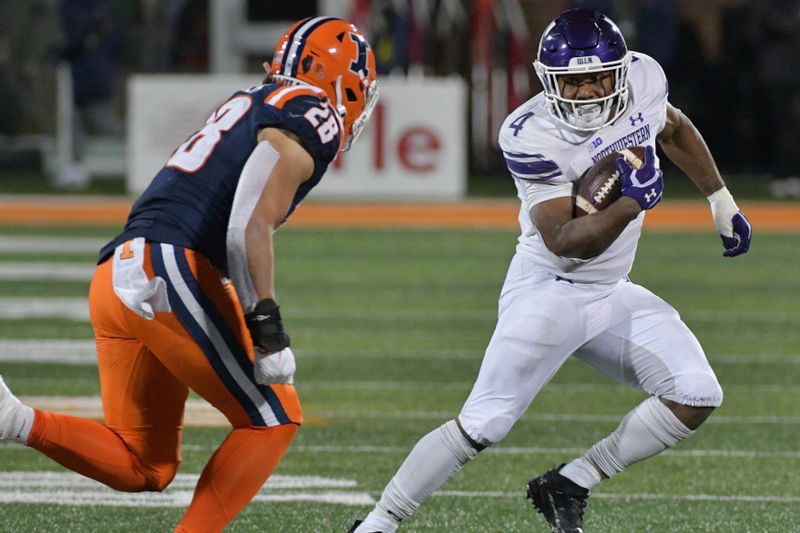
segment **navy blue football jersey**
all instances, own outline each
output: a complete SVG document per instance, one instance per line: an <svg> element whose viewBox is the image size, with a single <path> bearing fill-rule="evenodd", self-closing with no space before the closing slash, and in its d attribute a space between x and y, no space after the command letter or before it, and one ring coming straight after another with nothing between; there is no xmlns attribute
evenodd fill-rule
<svg viewBox="0 0 800 533"><path fill-rule="evenodd" d="M314 160L314 173L297 191L284 221L317 183L337 154L342 137L341 122L321 90L307 86L291 86L272 83L237 92L211 115L204 127L189 137L172 155L134 205L122 233L100 251L100 261L111 255L116 246L134 237L144 237L150 240L189 248L204 254L221 272L226 272L226 233L234 196L242 169L256 145L258 132L265 127L275 127L290 131L297 135Z"/></svg>

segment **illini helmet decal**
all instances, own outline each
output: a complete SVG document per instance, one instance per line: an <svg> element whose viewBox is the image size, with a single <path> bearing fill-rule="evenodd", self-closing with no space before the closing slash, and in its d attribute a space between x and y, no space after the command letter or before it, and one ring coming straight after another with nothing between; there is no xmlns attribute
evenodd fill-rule
<svg viewBox="0 0 800 533"><path fill-rule="evenodd" d="M592 131L612 122L625 110L628 98L627 75L631 58L623 37L616 25L604 15L594 10L581 8L566 11L558 16L547 28L541 38L537 59L534 63L534 68L543 86L546 101L552 115L558 120L577 130ZM564 75L588 75L610 71L614 75L611 93L603 97L589 100L576 100L563 97L558 78Z"/></svg>
<svg viewBox="0 0 800 533"><path fill-rule="evenodd" d="M364 35L353 25L341 19L329 17L315 17L302 20L291 27L280 39L271 65L268 70L273 79L293 83L306 83L323 89L342 119L345 133L342 150L347 150L357 138L367 121L378 99L378 89L374 54Z"/></svg>

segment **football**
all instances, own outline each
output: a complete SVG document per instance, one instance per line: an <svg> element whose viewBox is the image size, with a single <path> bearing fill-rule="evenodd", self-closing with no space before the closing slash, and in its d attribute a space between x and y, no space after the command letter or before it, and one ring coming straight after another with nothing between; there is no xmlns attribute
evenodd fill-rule
<svg viewBox="0 0 800 533"><path fill-rule="evenodd" d="M641 146L636 146L613 152L600 160L588 169L584 173L575 183L574 188L575 199L574 204L574 218L597 212L607 207L621 196L620 176L615 164L618 157L622 155L627 164L633 168L638 169L644 167L645 147Z"/></svg>

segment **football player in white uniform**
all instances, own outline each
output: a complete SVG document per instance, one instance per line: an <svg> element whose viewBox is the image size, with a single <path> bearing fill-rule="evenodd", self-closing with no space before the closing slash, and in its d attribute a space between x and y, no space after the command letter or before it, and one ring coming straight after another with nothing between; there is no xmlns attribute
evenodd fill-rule
<svg viewBox="0 0 800 533"><path fill-rule="evenodd" d="M722 401L723 393L698 341L669 304L628 279L646 210L653 208L661 198L663 179L654 150L657 139L665 154L687 174L709 201L715 225L721 235L727 257L747 252L752 229L724 184L703 139L687 117L668 102L668 84L659 63L644 54L628 51L622 34L610 19L590 9L574 9L560 14L543 33L534 67L545 89L506 118L499 140L522 203L519 218L522 231L500 296L498 320L473 389L458 417L421 438L385 489L373 511L350 531L392 533L421 503L483 449L503 439L540 390L572 354L611 378L647 392L650 396L627 415L616 430L581 456L528 482L528 497L549 523L553 532L582 532L583 511L592 486L690 436ZM573 219L572 182L602 157L629 146L646 146L645 165L636 171L618 161L623 195L603 211Z"/></svg>

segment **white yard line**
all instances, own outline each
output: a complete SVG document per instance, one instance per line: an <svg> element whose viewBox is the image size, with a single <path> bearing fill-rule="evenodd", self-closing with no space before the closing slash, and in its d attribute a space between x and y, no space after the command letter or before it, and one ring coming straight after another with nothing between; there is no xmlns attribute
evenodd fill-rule
<svg viewBox="0 0 800 533"><path fill-rule="evenodd" d="M89 281L95 270L95 266L92 262L78 263L56 263L34 262L1 262L0 267L0 280L10 281L46 280L69 281Z"/></svg>
<svg viewBox="0 0 800 533"><path fill-rule="evenodd" d="M352 410L348 411L317 411L305 414L331 419L346 418L378 420L382 419L391 420L420 420L445 421L453 418L456 413L449 411L370 411L366 410L362 411ZM519 421L540 422L574 422L597 423L618 423L624 415L605 415L558 413L530 413L524 415ZM755 424L796 425L800 424L800 416L722 416L714 415L706 421L704 425Z"/></svg>
<svg viewBox="0 0 800 533"><path fill-rule="evenodd" d="M19 340L0 339L0 362L37 363L96 364L96 349L94 340L51 340L43 341L23 339Z"/></svg>
<svg viewBox="0 0 800 533"><path fill-rule="evenodd" d="M747 459L760 458L777 458L800 459L800 451L791 450L787 451L730 450L720 449L693 449L685 450L680 449L676 450L668 450L658 455L681 457L743 458ZM322 453L357 453L368 454L372 453L381 454L407 453L411 449L398 446L347 446L325 445L294 445L291 449L297 452ZM498 445L499 446L487 448L483 453L491 455L581 455L587 451L583 448L514 447Z"/></svg>
<svg viewBox="0 0 800 533"><path fill-rule="evenodd" d="M199 476L195 474L178 474L175 479L163 493L124 493L115 491L93 480L68 472L1 472L0 477L0 503L30 503L66 505L99 505L117 507L186 507L190 502ZM300 501L360 506L373 504L374 500L369 493L346 490L358 487L355 480L325 478L317 476L297 476L273 475L254 498L254 502L275 502Z"/></svg>
<svg viewBox="0 0 800 533"><path fill-rule="evenodd" d="M792 496L766 496L732 495L688 494L664 494L642 493L601 493L593 492L591 498L614 500L654 500L677 501L705 501L728 502L744 502L759 503L763 502L778 503L800 503L800 497ZM434 493L433 497L480 498L492 497L497 498L520 498L520 492L482 491L441 491Z"/></svg>
<svg viewBox="0 0 800 533"><path fill-rule="evenodd" d="M87 489L102 489L106 487L102 484L89 478L68 472L44 471L11 471L9 472L0 472L0 488L16 487L20 488L41 487ZM327 478L319 476L290 476L277 474L269 478L269 488L274 490L293 489L332 489L357 488L356 480ZM170 485L171 489L193 489L199 478L199 474L177 473Z"/></svg>
<svg viewBox="0 0 800 533"><path fill-rule="evenodd" d="M101 398L97 397L49 396L20 396L21 401L35 408L62 413L85 418L103 419ZM186 426L201 426L224 427L229 426L229 422L222 414L203 399L189 399L186 403L184 422Z"/></svg>
<svg viewBox="0 0 800 533"><path fill-rule="evenodd" d="M299 387L307 387L317 389L350 390L418 390L422 391L441 390L470 390L474 383L465 381L460 382L450 381L445 382L433 381L386 381L376 380L372 381L352 380L331 381L327 380L302 380L297 383ZM580 383L576 382L560 383L549 383L546 389L556 389L560 391L579 392L604 392L624 390L635 391L630 387L609 381L605 383ZM791 385L756 383L752 384L726 384L722 387L727 391L740 390L759 392L800 393L800 385L792 384Z"/></svg>
<svg viewBox="0 0 800 533"><path fill-rule="evenodd" d="M0 319L60 318L81 321L89 321L89 307L87 298L0 298Z"/></svg>
<svg viewBox="0 0 800 533"><path fill-rule="evenodd" d="M111 234L108 238L74 237L57 237L28 235L12 236L0 236L0 252L50 255L57 253L80 254L78 253L97 254L104 245L111 240Z"/></svg>
<svg viewBox="0 0 800 533"><path fill-rule="evenodd" d="M0 339L0 362L38 362L95 364L96 351L94 340L70 340L64 339L44 340L18 339ZM341 357L371 359L384 359L388 357L408 359L444 359L481 361L482 353L468 350L423 350L407 349L373 350L355 348L346 350L302 350L304 357ZM775 356L771 355L756 355L716 354L709 357L712 363L739 364L755 364L800 365L800 355Z"/></svg>
<svg viewBox="0 0 800 533"><path fill-rule="evenodd" d="M453 309L435 310L381 309L351 309L337 310L335 315L343 320L361 321L370 319L392 321L446 321L457 320L494 322L494 309L484 311ZM12 297L0 298L0 319L9 318L35 318L64 315L77 320L88 320L88 311L83 314L70 313L72 308L88 309L88 299L82 298ZM0 262L0 279L4 279L4 274L8 272L8 279L58 279L77 280L90 279L94 268L94 264L62 263ZM800 322L800 315L780 312L754 314L734 312L691 311L683 313L684 317L716 323L739 322L746 320L759 320L772 322ZM332 311L322 308L294 307L286 310L285 317L308 320L330 318Z"/></svg>
<svg viewBox="0 0 800 533"><path fill-rule="evenodd" d="M371 319L400 321L404 320L409 321L494 320L493 311L442 310L366 309L362 310L352 309L335 310L335 316L344 320L360 321ZM58 316L60 309L76 305L88 308L88 298L10 297L0 299L0 318L37 318L45 316ZM66 263L60 264L54 263L0 262L0 279L49 279L65 279L73 276L78 280L84 273L89 280L94 268L93 264L84 265ZM331 309L293 307L284 313L285 317L310 320L317 319L329 319L332 315ZM84 316L88 321L88 312ZM62 270L61 265L67 265Z"/></svg>
<svg viewBox="0 0 800 533"><path fill-rule="evenodd" d="M456 414L451 411L403 411L339 410L317 411L309 410L304 414L314 423L318 424L328 420L344 419L433 420L449 420ZM19 398L32 407L60 412L77 416L100 419L103 415L100 397L44 396L24 396ZM561 413L527 413L522 417L521 422L573 422L596 423L618 423L624 415L608 415ZM224 426L229 425L221 414L203 400L199 399L189 399L187 403L185 424L189 425L212 426ZM794 425L800 424L800 416L727 416L721 415L712 417L705 423L715 425L751 425L755 424Z"/></svg>
<svg viewBox="0 0 800 533"><path fill-rule="evenodd" d="M97 505L116 507L185 507L191 501L193 488L199 476L191 474L178 474L174 482L162 493L120 493L91 480L69 472L0 472L0 503L39 503L76 506ZM375 501L370 493L347 490L334 490L356 487L355 481L315 477L274 475L265 485L252 501L257 502L272 502L301 501L360 506L372 505ZM592 497L606 500L689 501L794 504L800 502L800 497L767 495L763 496L741 495L629 493L616 493L594 492ZM520 492L490 491L466 491L445 490L434 493L433 498L520 498Z"/></svg>
<svg viewBox="0 0 800 533"><path fill-rule="evenodd" d="M794 450L773 450L705 449L678 449L664 451L659 456L687 458L756 459L760 458L773 459L800 459L800 451ZM405 455L410 451L410 447L396 446L364 445L295 445L290 448L293 453L332 454L401 454ZM540 455L551 456L575 456L584 454L587 449L576 447L519 447L505 446L501 444L487 449L481 454L508 456L536 456ZM213 452L217 446L183 443L181 449L185 452ZM29 451L16 443L0 443L0 448L5 451L14 450ZM177 478L173 483L174 487L182 486ZM4 483L0 478L0 488Z"/></svg>

